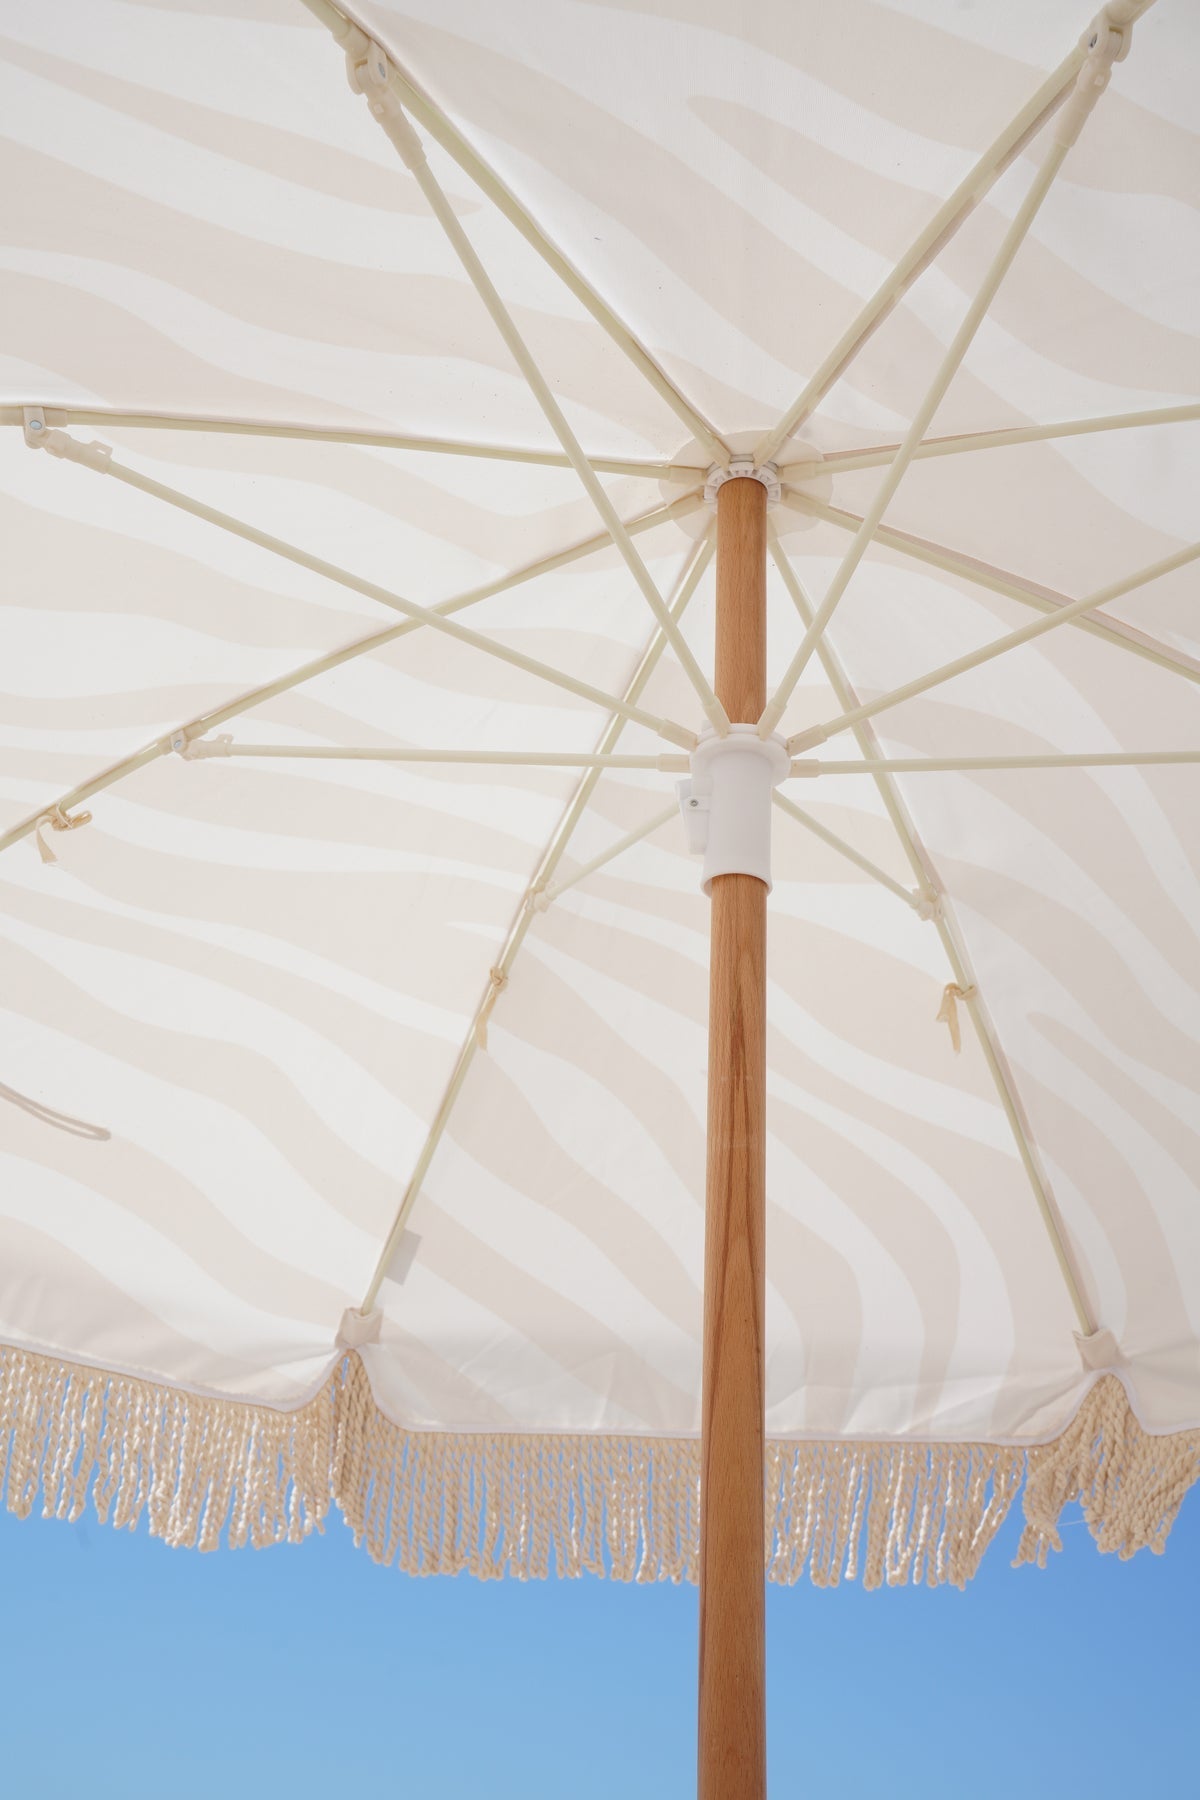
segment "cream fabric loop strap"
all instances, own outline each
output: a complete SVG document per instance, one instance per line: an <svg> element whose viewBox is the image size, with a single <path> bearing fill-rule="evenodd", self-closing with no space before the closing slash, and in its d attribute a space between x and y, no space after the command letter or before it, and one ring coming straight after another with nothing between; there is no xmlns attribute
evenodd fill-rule
<svg viewBox="0 0 1200 1800"><path fill-rule="evenodd" d="M945 1023L948 1027L955 1055L961 1053L961 1033L958 1009L958 1001L969 1001L977 995L977 989L974 985L964 988L955 982L950 982L944 987L940 1006L937 1016L937 1022Z"/></svg>
<svg viewBox="0 0 1200 1800"><path fill-rule="evenodd" d="M57 863L57 857L42 835L43 829L48 828L57 831L65 831L75 829L90 822L93 816L88 810L69 815L61 804L57 804L38 817L35 827L34 834L41 860L47 864Z"/></svg>
<svg viewBox="0 0 1200 1800"><path fill-rule="evenodd" d="M494 967L489 970L490 986L478 1016L475 1028L475 1039L477 1047L482 1050L487 1049L487 1032L488 1022L497 999L508 985L508 975L499 968Z"/></svg>
<svg viewBox="0 0 1200 1800"><path fill-rule="evenodd" d="M45 1105L0 1082L0 1098L20 1108L42 1122L73 1135L96 1141L106 1141L111 1139L111 1132L106 1128L94 1125Z"/></svg>

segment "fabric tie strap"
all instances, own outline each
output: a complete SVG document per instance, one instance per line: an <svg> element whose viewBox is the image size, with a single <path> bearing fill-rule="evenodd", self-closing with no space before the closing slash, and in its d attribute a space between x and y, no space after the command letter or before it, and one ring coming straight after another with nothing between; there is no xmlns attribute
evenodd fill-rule
<svg viewBox="0 0 1200 1800"><path fill-rule="evenodd" d="M478 1049L487 1050L487 1032L488 1022L497 999L508 985L508 975L503 971L493 966L489 972L489 989L479 1012L475 1028L475 1039Z"/></svg>
<svg viewBox="0 0 1200 1800"><path fill-rule="evenodd" d="M73 1135L97 1141L108 1141L112 1133L106 1128L95 1125L56 1110L0 1082L0 1098L20 1108L42 1122Z"/></svg>
<svg viewBox="0 0 1200 1800"><path fill-rule="evenodd" d="M958 1001L970 1001L977 994L977 989L974 985L964 988L952 981L944 987L939 1010L936 1016L938 1022L945 1023L948 1027L955 1055L961 1053L961 1033L958 1009Z"/></svg>
<svg viewBox="0 0 1200 1800"><path fill-rule="evenodd" d="M91 822L92 814L88 811L82 811L72 815L67 813L59 803L38 817L34 830L34 834L41 860L45 864L56 864L58 858L42 836L43 829L48 828L58 831L72 830Z"/></svg>

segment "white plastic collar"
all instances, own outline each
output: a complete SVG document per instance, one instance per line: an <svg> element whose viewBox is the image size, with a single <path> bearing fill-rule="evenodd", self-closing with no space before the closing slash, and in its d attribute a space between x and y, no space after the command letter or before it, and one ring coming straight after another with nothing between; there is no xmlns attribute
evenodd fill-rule
<svg viewBox="0 0 1200 1800"><path fill-rule="evenodd" d="M774 463L757 465L751 456L735 456L726 467L715 463L708 472L704 489L704 498L709 505L715 507L718 488L731 479L754 479L766 488L768 507L774 506L781 498L781 482Z"/></svg>
<svg viewBox="0 0 1200 1800"><path fill-rule="evenodd" d="M771 889L771 850L772 789L790 773L791 765L785 746L778 736L762 740L754 724L733 724L727 737L720 738L707 727L690 759L691 777L677 785L689 852L704 857L701 885L707 895L716 875L751 874Z"/></svg>

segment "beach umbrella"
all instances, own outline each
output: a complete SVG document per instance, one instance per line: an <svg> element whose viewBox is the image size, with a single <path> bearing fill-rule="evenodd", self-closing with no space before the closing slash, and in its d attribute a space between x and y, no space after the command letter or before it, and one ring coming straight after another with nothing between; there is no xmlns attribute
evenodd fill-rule
<svg viewBox="0 0 1200 1800"><path fill-rule="evenodd" d="M1026 1515L1018 1560L1043 1562L1073 1501L1103 1550L1160 1549L1200 1459L1200 657L1195 560L1196 11L1179 0L974 8L937 0L608 0L3 1L2 470L0 1453L10 1508L102 1517L195 1547L297 1541L339 1509L373 1556L409 1571L700 1581L700 1791L739 1798L763 1791L763 1581L966 1582L1014 1502Z"/></svg>

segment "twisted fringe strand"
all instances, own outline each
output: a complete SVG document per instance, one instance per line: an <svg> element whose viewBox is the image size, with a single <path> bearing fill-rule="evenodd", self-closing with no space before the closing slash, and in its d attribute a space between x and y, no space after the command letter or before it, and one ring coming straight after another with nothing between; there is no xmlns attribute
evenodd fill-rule
<svg viewBox="0 0 1200 1800"><path fill-rule="evenodd" d="M323 1524L334 1501L372 1558L414 1574L469 1572L478 1577L606 1574L621 1581L697 1580L699 1532L699 1445L692 1439L409 1432L380 1413L358 1354L348 1354L313 1400L291 1414L187 1392L0 1347L0 1489L11 1512L26 1518L40 1495L42 1516L78 1520L90 1495L100 1520L133 1529L145 1515L150 1532L173 1546L207 1549L299 1541ZM1045 1564L1049 1549L1061 1549L1058 1521L1065 1506L1078 1501L1098 1547L1128 1557L1144 1546L1160 1554L1185 1493L1200 1474L1200 1431L1152 1438L1137 1424L1120 1381L1109 1374L1095 1384L1059 1439L1029 1450L980 1444L767 1443L765 1515L768 1577L789 1585L805 1575L818 1587L860 1577L867 1589L909 1582L966 1585L1024 1484L1025 1527L1015 1562Z"/></svg>

